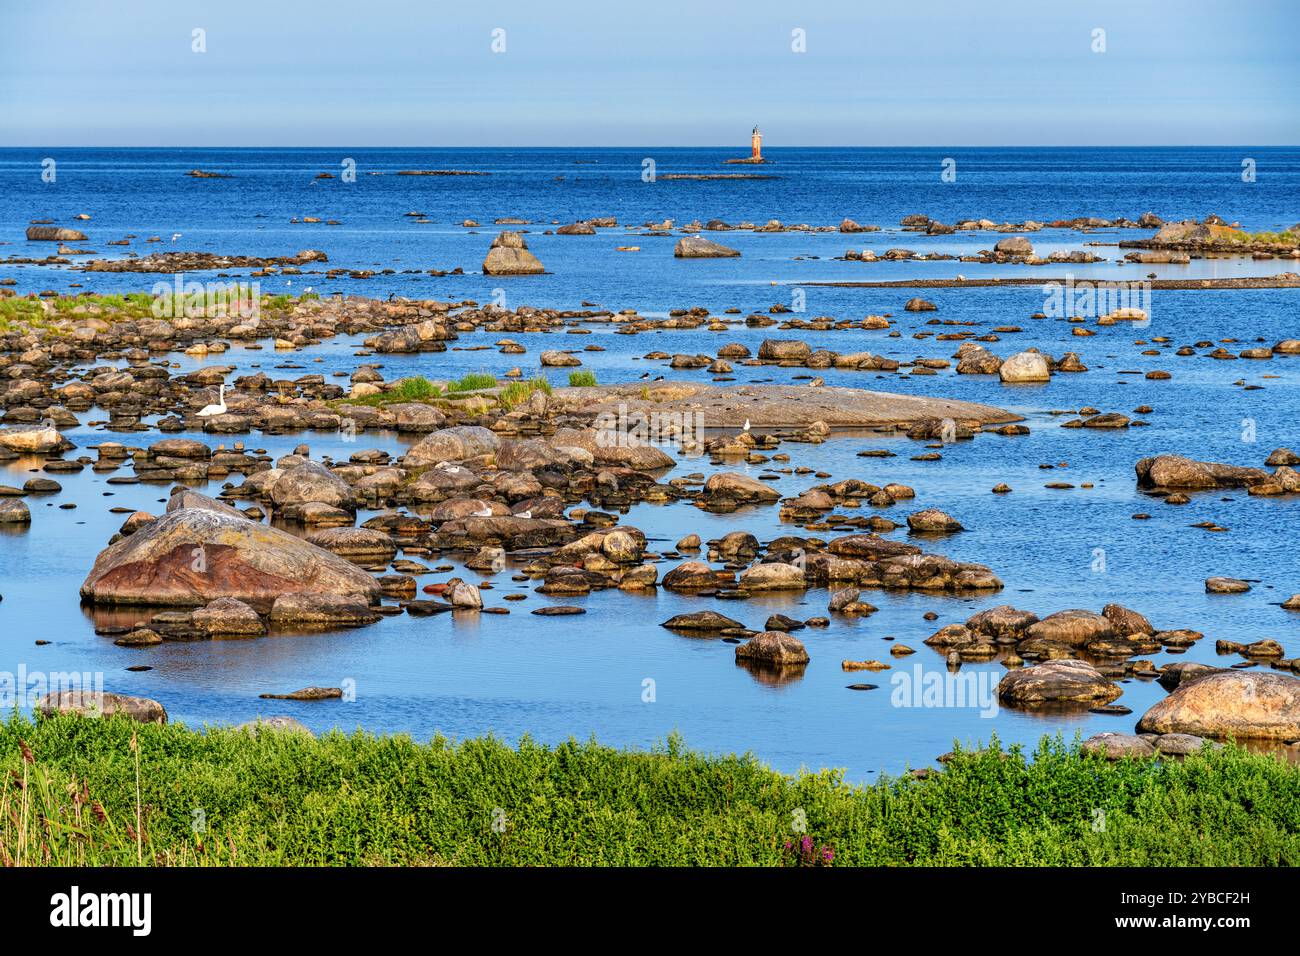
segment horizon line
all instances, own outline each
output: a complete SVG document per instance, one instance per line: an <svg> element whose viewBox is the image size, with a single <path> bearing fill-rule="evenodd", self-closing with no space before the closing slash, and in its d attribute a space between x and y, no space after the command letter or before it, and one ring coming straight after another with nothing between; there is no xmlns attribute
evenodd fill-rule
<svg viewBox="0 0 1300 956"><path fill-rule="evenodd" d="M567 150L578 149L612 150L617 149L690 149L711 150L734 149L742 153L743 147L737 144L693 145L661 144L614 145L582 143L558 145L483 144L434 145L354 144L260 144L221 145L205 144L165 145L151 144L138 145L106 144L0 144L0 149L110 149L167 150L226 149L230 150L253 149L485 149ZM1071 150L1104 149L1203 149L1226 148L1285 149L1300 149L1300 143L1157 143L1135 144L968 144L857 144L815 145L811 144L765 145L765 151L793 149L1048 149Z"/></svg>

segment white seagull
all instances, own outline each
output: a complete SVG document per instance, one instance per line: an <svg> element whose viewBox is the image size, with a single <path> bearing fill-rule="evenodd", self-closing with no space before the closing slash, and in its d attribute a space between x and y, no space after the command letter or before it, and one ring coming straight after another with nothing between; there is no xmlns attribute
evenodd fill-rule
<svg viewBox="0 0 1300 956"><path fill-rule="evenodd" d="M471 513L471 516L480 517L490 517L493 513L490 506L487 506L482 509Z"/></svg>
<svg viewBox="0 0 1300 956"><path fill-rule="evenodd" d="M750 420L747 418L743 424L742 431L746 432L750 432L751 425Z"/></svg>
<svg viewBox="0 0 1300 956"><path fill-rule="evenodd" d="M219 415L226 413L227 407L224 398L224 382L219 386L219 402L216 404L210 404L206 406L197 413L199 417L207 417Z"/></svg>
<svg viewBox="0 0 1300 956"><path fill-rule="evenodd" d="M182 237L182 234L178 232L179 233L173 233L171 237L171 241L174 242L178 239Z"/></svg>
<svg viewBox="0 0 1300 956"><path fill-rule="evenodd" d="M528 519L532 518L531 510L527 510L520 512L516 513L516 517Z"/></svg>

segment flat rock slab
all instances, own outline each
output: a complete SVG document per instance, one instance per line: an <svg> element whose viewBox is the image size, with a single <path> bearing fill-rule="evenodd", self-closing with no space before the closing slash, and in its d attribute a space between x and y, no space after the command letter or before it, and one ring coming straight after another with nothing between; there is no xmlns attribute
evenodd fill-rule
<svg viewBox="0 0 1300 956"><path fill-rule="evenodd" d="M748 420L753 428L800 427L819 421L833 428L874 427L888 425L909 425L925 419L951 418L957 421L997 424L1021 421L1023 417L998 407L962 401L829 386L758 385L726 386L668 382L647 386L632 384L621 386L556 390L555 397L570 409L617 415L623 405L627 413L696 414L701 428L739 428Z"/></svg>

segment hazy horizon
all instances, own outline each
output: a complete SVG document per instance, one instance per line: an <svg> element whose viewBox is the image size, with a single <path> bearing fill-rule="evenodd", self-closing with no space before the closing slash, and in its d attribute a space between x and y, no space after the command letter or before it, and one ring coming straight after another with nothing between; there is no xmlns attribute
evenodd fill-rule
<svg viewBox="0 0 1300 956"><path fill-rule="evenodd" d="M1300 60L1291 48L1300 30L1300 6L1283 0L1251 0L1228 8L1203 0L1170 7L1101 0L1084 8L1053 8L1018 0L992 7L950 6L924 13L836 0L808 8L759 1L709 6L666 0L650 11L569 1L545 8L508 1L488 9L380 0L362 6L337 0L268 5L235 0L215 6L181 0L136 0L113 8L87 0L9 6L0 15L0 146L142 147L351 147L641 147L648 143L745 148L755 122L764 130L767 147L1191 146L1293 145L1300 129Z"/></svg>

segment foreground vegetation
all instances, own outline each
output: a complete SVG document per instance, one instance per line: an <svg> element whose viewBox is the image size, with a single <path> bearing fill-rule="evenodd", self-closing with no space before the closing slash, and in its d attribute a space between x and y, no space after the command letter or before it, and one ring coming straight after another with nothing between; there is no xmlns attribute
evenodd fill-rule
<svg viewBox="0 0 1300 956"><path fill-rule="evenodd" d="M632 752L573 742L550 748L525 740L516 748L491 738L421 744L404 737L211 730L67 717L32 722L17 716L0 727L0 861L7 864L145 865L748 865L974 865L1268 865L1300 863L1300 768L1233 748L1176 761L1103 761L1057 739L1045 738L1029 761L1015 749L960 753L928 779L887 779L866 787L847 786L834 771L787 778L748 757L710 757L686 751L676 738L654 751ZM798 853L805 831L814 852Z"/></svg>

